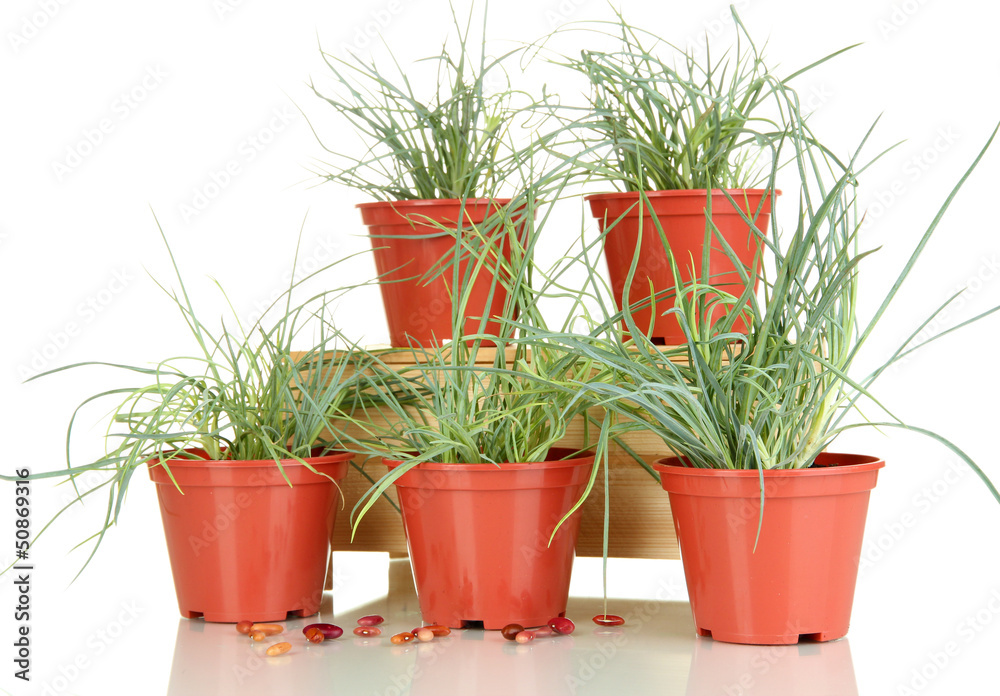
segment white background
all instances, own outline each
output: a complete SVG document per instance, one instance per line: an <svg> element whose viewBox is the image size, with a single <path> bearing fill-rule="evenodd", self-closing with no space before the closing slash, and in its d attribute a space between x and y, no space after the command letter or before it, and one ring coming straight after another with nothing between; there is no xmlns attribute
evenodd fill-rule
<svg viewBox="0 0 1000 696"><path fill-rule="evenodd" d="M364 52L376 28L403 60L435 53L451 23L446 3L434 0L327 2L245 0L160 3L8 0L0 12L0 273L3 340L0 387L6 474L19 465L42 471L63 465L64 429L76 403L92 393L129 382L96 367L22 384L26 374L91 359L140 364L190 351L180 317L147 274L175 286L153 213L164 227L201 314L208 321L228 311L210 278L220 281L244 320L283 289L303 221L302 260L312 264L367 248L353 191L314 181L306 168L321 154L301 109L328 143L347 139L335 117L304 86L311 76L323 79L316 38L334 52L346 45ZM800 94L815 110L812 127L823 140L846 155L881 114L869 154L906 140L862 179L861 196L870 209L864 244L884 247L864 268L861 302L870 314L946 195L1000 120L995 34L1000 5L975 2L745 0L737 5L753 36L768 40L768 59L786 74L850 43L865 43L796 82ZM949 474L952 455L918 436L865 432L840 440L834 449L875 453L887 460L872 505L851 635L861 693L890 694L952 639L961 651L921 693L952 693L975 684L1000 647L990 595L1000 587L1000 566L994 541L1000 510L970 473ZM150 616L171 614L172 586L151 485L140 471L120 522L80 581L69 585L85 556L69 550L92 530L100 505L69 513L35 548L35 682L30 691L11 683L7 648L0 647L0 686L31 694L84 648L84 638L119 615L122 602L139 601L146 611L105 655L148 679L151 694L161 692L171 663ZM995 208L1000 142L964 188L870 347L869 362L883 355L956 289L967 288L959 307L936 326L942 331L1000 302L1000 238ZM1000 376L992 358L1000 321L995 316L924 351L884 377L878 393L901 418L952 437L1000 483L995 441ZM705 33L720 51L733 35L726 2L636 2L621 2L627 17L681 45L697 45ZM609 16L600 0L497 0L491 8L490 35L513 41L532 41L566 21ZM368 344L388 338L376 290L341 305L337 315L342 327ZM557 254L580 228L580 200L561 202L541 253ZM12 560L13 490L0 485L0 563ZM32 501L36 531L68 493L36 482ZM0 581L0 646L9 644L14 596L6 575ZM374 268L367 256L328 280L331 285L370 278ZM76 452L82 459L100 449L100 429L85 421ZM555 69L536 62L529 83L566 84ZM85 670L73 685L73 693L110 693ZM232 161L239 171L222 187L208 185ZM85 155L69 173L57 171L72 149ZM185 216L199 192L213 195L204 210ZM969 634L964 621L978 612L984 627ZM100 142L87 148L87 133L104 123ZM632 587L622 577L611 592L628 593ZM905 649L893 647L896 635L910 636Z"/></svg>

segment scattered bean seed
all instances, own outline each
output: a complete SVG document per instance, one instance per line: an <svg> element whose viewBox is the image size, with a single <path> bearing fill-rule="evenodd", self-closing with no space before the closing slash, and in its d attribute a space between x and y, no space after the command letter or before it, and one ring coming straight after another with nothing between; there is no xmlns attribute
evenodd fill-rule
<svg viewBox="0 0 1000 696"><path fill-rule="evenodd" d="M252 629L253 622L248 620L237 622L236 627L236 631L241 634L248 635Z"/></svg>
<svg viewBox="0 0 1000 696"><path fill-rule="evenodd" d="M353 633L358 636L365 637L372 637L379 636L382 630L375 626L369 627L360 626L353 629Z"/></svg>
<svg viewBox="0 0 1000 696"><path fill-rule="evenodd" d="M265 654L270 657L281 655L290 651L293 646L287 642L281 642L268 647Z"/></svg>
<svg viewBox="0 0 1000 696"><path fill-rule="evenodd" d="M308 627L302 630L308 641L315 644L321 643L326 639L323 633L320 629L313 627Z"/></svg>
<svg viewBox="0 0 1000 696"><path fill-rule="evenodd" d="M408 632L404 632L393 635L391 638L391 642L394 644L402 644L407 643L412 641L416 638L412 633Z"/></svg>
<svg viewBox="0 0 1000 696"><path fill-rule="evenodd" d="M520 644L524 644L533 641L535 638L535 632L528 630L522 630L521 632L517 633L515 637L515 641Z"/></svg>
<svg viewBox="0 0 1000 696"><path fill-rule="evenodd" d="M416 635L419 630L426 629L432 631L435 637L440 637L449 635L451 633L451 629L445 626L438 624L434 624L432 625L426 625L413 628L410 632Z"/></svg>
<svg viewBox="0 0 1000 696"><path fill-rule="evenodd" d="M626 621L620 616L603 614L605 615L598 615L593 617L593 622L598 625L603 626L618 626L623 625Z"/></svg>
<svg viewBox="0 0 1000 696"><path fill-rule="evenodd" d="M303 633L308 636L309 629L315 629L321 632L325 640L331 640L336 639L343 635L343 629L333 624L327 623L314 623L303 628Z"/></svg>
<svg viewBox="0 0 1000 696"><path fill-rule="evenodd" d="M415 637L421 642L429 642L434 639L435 635L433 631L427 628L422 628L415 632Z"/></svg>
<svg viewBox="0 0 1000 696"><path fill-rule="evenodd" d="M553 636L559 635L557 631L547 626L533 629L536 638L552 637Z"/></svg>
<svg viewBox="0 0 1000 696"><path fill-rule="evenodd" d="M384 621L383 617L379 615L368 615L357 619L357 625L364 627L372 627L381 625Z"/></svg>
<svg viewBox="0 0 1000 696"><path fill-rule="evenodd" d="M564 617L555 617L548 622L548 626L557 633L567 635L572 633L575 629L575 625L572 620Z"/></svg>
<svg viewBox="0 0 1000 696"><path fill-rule="evenodd" d="M519 624L512 623L505 626L501 629L501 634L505 639L513 641L519 632L524 631L524 627Z"/></svg>
<svg viewBox="0 0 1000 696"><path fill-rule="evenodd" d="M251 626L251 631L258 631L262 632L267 636L277 635L282 633L284 631L284 627L278 624L268 623L256 623Z"/></svg>
<svg viewBox="0 0 1000 696"><path fill-rule="evenodd" d="M265 637L267 637L265 633L261 631L253 630L249 634L250 638L254 641L259 642L263 641Z"/></svg>

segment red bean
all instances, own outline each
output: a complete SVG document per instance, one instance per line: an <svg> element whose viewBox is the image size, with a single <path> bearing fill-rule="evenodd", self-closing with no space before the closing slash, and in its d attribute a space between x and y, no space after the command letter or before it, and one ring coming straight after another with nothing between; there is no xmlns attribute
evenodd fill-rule
<svg viewBox="0 0 1000 696"><path fill-rule="evenodd" d="M363 637L373 637L378 636L382 633L380 628L374 626L370 627L359 626L354 629L353 632L355 635Z"/></svg>
<svg viewBox="0 0 1000 696"><path fill-rule="evenodd" d="M593 617L593 622L598 625L603 626L619 626L624 624L625 620L620 616L603 614L604 615L598 615Z"/></svg>
<svg viewBox="0 0 1000 696"><path fill-rule="evenodd" d="M282 642L269 646L266 651L266 655L270 657L281 655L290 651L292 647L290 643L286 642Z"/></svg>
<svg viewBox="0 0 1000 696"><path fill-rule="evenodd" d="M559 635L557 631L547 626L532 630L536 638L552 637L553 636Z"/></svg>
<svg viewBox="0 0 1000 696"><path fill-rule="evenodd" d="M416 638L412 633L408 632L404 632L393 635L391 638L391 642L394 644L402 644L407 643L412 641Z"/></svg>
<svg viewBox="0 0 1000 696"><path fill-rule="evenodd" d="M557 633L567 635L573 633L575 629L575 625L572 620L564 617L555 617L548 622L548 626Z"/></svg>
<svg viewBox="0 0 1000 696"><path fill-rule="evenodd" d="M241 634L245 635L249 635L250 631L252 630L253 622L248 620L237 622L236 627L236 631Z"/></svg>
<svg viewBox="0 0 1000 696"><path fill-rule="evenodd" d="M528 630L523 630L515 636L516 643L523 644L533 641L535 638L535 632Z"/></svg>
<svg viewBox="0 0 1000 696"><path fill-rule="evenodd" d="M379 615L368 615L357 619L357 625L364 627L372 627L381 625L384 621L383 617Z"/></svg>
<svg viewBox="0 0 1000 696"><path fill-rule="evenodd" d="M505 626L501 629L501 633L504 638L511 641L515 640L518 633L524 631L524 627L521 625L516 623L512 623Z"/></svg>
<svg viewBox="0 0 1000 696"><path fill-rule="evenodd" d="M309 629L315 629L321 632L325 640L332 640L338 638L343 635L343 629L333 624L327 623L314 623L303 628L303 633L308 636Z"/></svg>

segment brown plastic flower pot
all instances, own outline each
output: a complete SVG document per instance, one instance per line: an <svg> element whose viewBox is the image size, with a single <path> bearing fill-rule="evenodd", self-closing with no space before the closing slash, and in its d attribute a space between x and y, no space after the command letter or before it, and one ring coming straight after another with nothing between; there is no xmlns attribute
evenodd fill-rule
<svg viewBox="0 0 1000 696"><path fill-rule="evenodd" d="M306 459L315 471L295 460L281 460L286 480L274 461L206 461L174 459L168 462L170 474L154 461L149 463L149 473L156 487L180 612L184 618L204 617L209 622L282 621L290 615L306 617L319 612L338 500L337 480L345 477L352 454L341 453Z"/></svg>
<svg viewBox="0 0 1000 696"><path fill-rule="evenodd" d="M392 346L405 347L415 343L426 347L440 345L452 338L452 308L463 290L453 288L453 268L449 267L436 277L427 280L424 275L452 262L455 254L455 238L441 229L470 231L509 204L509 199L441 199L366 203L357 205L370 235ZM459 278L466 278L475 272L464 313L463 335L484 333L497 336L502 329L501 323L493 318L502 314L508 293L496 272L501 254L509 264L510 250L503 232L495 227L479 231L487 240L487 263L475 274L476 259L461 256L458 264ZM484 332L480 329L483 316L488 319Z"/></svg>
<svg viewBox="0 0 1000 696"><path fill-rule="evenodd" d="M675 457L660 460L654 466L669 497L697 633L724 642L750 644L795 644L803 637L820 642L842 638L848 631L870 493L885 462L872 456L822 453L811 467L792 470L765 470L763 518L758 539L760 512L760 471L691 468Z"/></svg>
<svg viewBox="0 0 1000 696"><path fill-rule="evenodd" d="M561 461L572 451L553 449L547 461L534 463L468 464L421 463L395 480L417 593L424 622L458 628L481 625L487 629L500 629L512 622L527 627L545 625L551 618L565 614L581 514L579 510L562 525L549 543L554 528L586 490L594 459L592 453ZM382 460L391 471L404 463L397 460Z"/></svg>
<svg viewBox="0 0 1000 696"><path fill-rule="evenodd" d="M626 297L629 305L651 301L651 286L656 304L633 310L633 317L638 328L645 333L651 325L650 337L666 345L684 344L685 338L677 318L663 313L674 306L675 279L656 224L651 217L656 217L682 274L682 283L701 278L704 241L706 237L708 190L647 191L648 206L643 210L638 192L595 194L586 198L604 236L604 250L615 300L621 311ZM767 233L771 210L771 197L766 189L735 189L727 191L739 207L734 207L722 190L713 190L711 198L711 221L755 282L760 266L761 236ZM715 238L714 230L708 259L710 284L738 297L745 288L735 265L721 244ZM638 247L638 263L626 295L626 280ZM740 320L732 328L736 331L746 331L745 323ZM719 306L712 315L713 320L725 310ZM743 216L754 221L755 232Z"/></svg>

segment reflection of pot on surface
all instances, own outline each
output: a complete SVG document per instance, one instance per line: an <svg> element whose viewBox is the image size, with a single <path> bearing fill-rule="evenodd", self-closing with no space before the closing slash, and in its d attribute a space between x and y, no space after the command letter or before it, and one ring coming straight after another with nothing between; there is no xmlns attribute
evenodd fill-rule
<svg viewBox="0 0 1000 696"><path fill-rule="evenodd" d="M309 623L332 620L332 613L324 604L323 615L286 623L285 633L257 643L235 631L231 625L179 619L167 696L245 696L249 693L268 694L286 694L290 684L314 685L316 689L327 689L335 666L338 675L359 684L373 668L357 655L368 651L356 651L345 641L328 641L318 645L307 644L300 630ZM283 641L291 642L293 647L289 653L276 657L266 657L267 646ZM354 652L352 659L341 659L346 651Z"/></svg>
<svg viewBox="0 0 1000 696"><path fill-rule="evenodd" d="M416 660L389 677L389 687L376 692L388 696L408 693L412 696L440 696L505 693L514 694L544 694L548 696L569 696L572 692L566 680L571 667L573 638L568 636L537 639L529 644L522 645L503 639L499 633L475 629L454 631L448 638L409 646L416 654Z"/></svg>
<svg viewBox="0 0 1000 696"><path fill-rule="evenodd" d="M796 645L742 645L719 642L706 638L697 638L695 644L686 692L687 696L718 696L722 694L745 696L773 696L777 694L807 694L811 696L857 696L858 691L849 643L847 639L821 643L804 642Z"/></svg>

